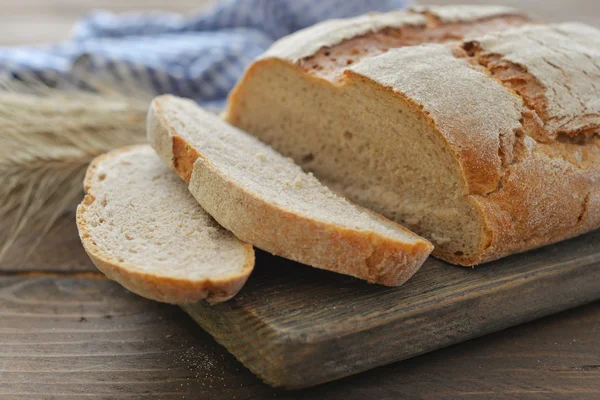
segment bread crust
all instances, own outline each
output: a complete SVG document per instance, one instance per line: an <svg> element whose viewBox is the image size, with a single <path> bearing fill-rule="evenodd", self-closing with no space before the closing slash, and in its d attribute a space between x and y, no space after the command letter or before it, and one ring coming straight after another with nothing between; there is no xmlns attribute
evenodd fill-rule
<svg viewBox="0 0 600 400"><path fill-rule="evenodd" d="M170 148L162 146L162 157L183 178L189 177L189 188L200 204L215 220L242 240L277 255L319 268L349 275L375 283L391 286L401 285L417 271L434 247L425 239L417 240L413 243L407 243L370 231L358 231L303 216L269 202L240 186L202 155L199 151L171 126L161 110L161 104L169 100L171 96L162 96L154 99L149 112L148 135L151 143L164 143L165 136L171 140ZM397 224L400 229L406 229Z"/></svg>
<svg viewBox="0 0 600 400"><path fill-rule="evenodd" d="M81 204L77 208L76 220L81 240L86 252L98 269L111 279L116 281L129 290L141 296L157 301L174 304L187 304L205 300L213 304L229 300L242 288L253 269L255 259L253 247L249 244L244 243L245 261L241 272L218 279L193 280L173 278L143 271L131 264L120 262L109 255L100 252L89 231L91 229L86 219L86 210L96 199L92 182L98 166L105 160L121 153L130 151L146 145L140 145L121 148L102 155L93 160L89 166L84 181L84 189L86 194Z"/></svg>
<svg viewBox="0 0 600 400"><path fill-rule="evenodd" d="M471 36L473 32L477 32L479 28L471 25L478 22L504 22L508 25L515 23L522 23L528 20L527 16L514 8L499 6L473 6L414 6L406 10L398 10L386 13L371 13L352 18L328 20L306 28L284 37L274 43L259 59L268 58L277 58L295 63L301 63L312 56L318 53L320 49L335 47L348 40L386 30L399 30L392 35L398 36L403 28L414 28L416 34L429 35L429 31L443 39L456 38L457 30L462 36ZM431 41L432 37L422 42Z"/></svg>
<svg viewBox="0 0 600 400"><path fill-rule="evenodd" d="M498 189L484 196L472 194L471 198L480 211L490 236L489 245L484 247L478 263L494 260L505 255L524 251L574 237L600 227L598 200L600 196L600 168L597 162L600 157L598 130L600 122L595 82L599 79L592 43L600 43L600 31L581 24L559 24L530 26L495 33L463 43L462 47L468 54L467 58L491 77L504 85L507 91L523 99L521 126L514 141L504 155Z"/></svg>
<svg viewBox="0 0 600 400"><path fill-rule="evenodd" d="M511 16L518 15L524 15L521 11L512 7L492 5L458 5L436 6L428 6L417 5L410 7L410 11L432 17L437 23L461 23L482 20L492 18Z"/></svg>

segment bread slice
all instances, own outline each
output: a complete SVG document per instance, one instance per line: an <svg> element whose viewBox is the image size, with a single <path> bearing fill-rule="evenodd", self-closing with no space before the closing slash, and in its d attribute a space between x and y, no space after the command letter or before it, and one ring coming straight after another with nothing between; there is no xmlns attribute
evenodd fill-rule
<svg viewBox="0 0 600 400"><path fill-rule="evenodd" d="M221 224L242 240L275 254L316 267L354 276L372 282L393 286L402 284L416 272L433 248L430 243L395 223L355 205L336 195L295 164L255 138L235 128L189 101L171 96L162 96L155 99L150 108L148 119L149 140L163 161L189 183L189 189L201 206Z"/></svg>
<svg viewBox="0 0 600 400"><path fill-rule="evenodd" d="M187 190L185 184L162 163L150 146L145 145L119 149L96 158L89 166L84 183L86 195L77 210L77 223L81 239L86 251L96 266L109 277L141 296L166 303L183 304L195 302L204 299L212 303L228 300L238 292L246 281L254 266L254 252L252 246L242 242L220 226L201 208Z"/></svg>

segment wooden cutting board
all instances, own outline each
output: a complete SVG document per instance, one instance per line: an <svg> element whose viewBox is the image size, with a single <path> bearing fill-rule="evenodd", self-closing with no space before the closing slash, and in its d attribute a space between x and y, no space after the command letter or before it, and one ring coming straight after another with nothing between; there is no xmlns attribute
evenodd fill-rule
<svg viewBox="0 0 600 400"><path fill-rule="evenodd" d="M402 287L390 288L369 284L359 280L311 268L261 252L257 253L257 267L247 284L237 297L226 303L214 306L200 303L184 307L185 311L247 367L269 385L293 389L312 386L424 353L586 303L600 298L600 230L575 239L480 266L475 269L458 267L430 258L416 275Z"/></svg>

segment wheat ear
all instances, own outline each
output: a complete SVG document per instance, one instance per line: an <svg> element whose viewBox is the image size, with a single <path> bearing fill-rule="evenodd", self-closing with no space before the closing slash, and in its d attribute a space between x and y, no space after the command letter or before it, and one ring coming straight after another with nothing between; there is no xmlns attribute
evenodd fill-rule
<svg viewBox="0 0 600 400"><path fill-rule="evenodd" d="M105 90L99 93L90 93L70 87L55 89L40 85L23 84L13 81L2 81L0 86L0 219L2 226L0 241L0 261L20 234L33 233L36 237L31 246L32 251L60 216L81 198L82 182L86 167L93 158L116 147L143 142L145 137L145 118L150 96L142 92L137 96L125 96L115 91Z"/></svg>

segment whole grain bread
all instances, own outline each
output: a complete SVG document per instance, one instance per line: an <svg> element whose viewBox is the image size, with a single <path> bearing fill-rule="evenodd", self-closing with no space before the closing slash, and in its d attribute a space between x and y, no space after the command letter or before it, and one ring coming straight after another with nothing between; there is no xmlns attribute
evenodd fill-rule
<svg viewBox="0 0 600 400"><path fill-rule="evenodd" d="M324 24L283 39L250 67L231 94L225 119L290 157L325 183L351 200L393 219L428 239L435 245L434 255L455 264L474 265L571 237L600 227L600 73L599 30L579 24L544 25L527 23L527 18L505 8L435 7L393 14L396 22L388 26L373 24L340 37L329 33ZM309 50L297 54L281 45L306 41ZM414 22L414 13L424 16L425 22ZM312 45L318 35L320 48ZM378 15L364 18L389 19Z"/></svg>
<svg viewBox="0 0 600 400"><path fill-rule="evenodd" d="M189 190L208 213L240 239L272 253L316 267L353 276L383 285L400 285L413 275L433 249L430 243L402 227L376 214L354 205L323 186L310 174L306 174L291 160L282 156L255 138L235 128L189 101L171 96L160 96L153 101L148 116L148 136L150 142L165 163L189 183Z"/></svg>
<svg viewBox="0 0 600 400"><path fill-rule="evenodd" d="M96 266L110 278L117 281L130 290L144 297L163 302L178 304L192 303L204 299L212 303L221 302L233 297L245 283L254 266L254 252L252 246L242 242L220 226L201 208L189 193L185 184L162 163L150 146L144 145L119 149L96 158L89 166L84 183L87 194L77 210L77 225L84 248Z"/></svg>

